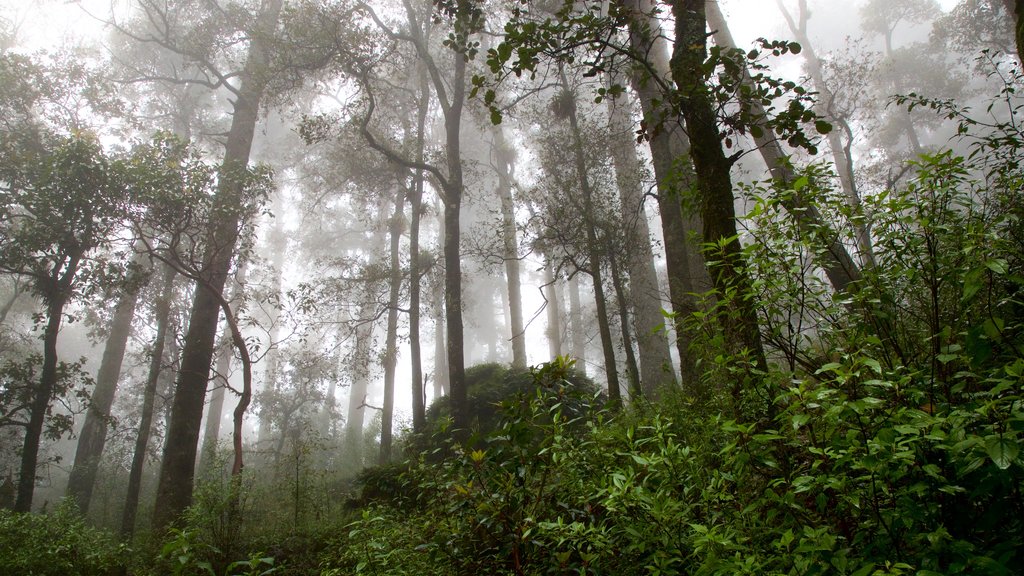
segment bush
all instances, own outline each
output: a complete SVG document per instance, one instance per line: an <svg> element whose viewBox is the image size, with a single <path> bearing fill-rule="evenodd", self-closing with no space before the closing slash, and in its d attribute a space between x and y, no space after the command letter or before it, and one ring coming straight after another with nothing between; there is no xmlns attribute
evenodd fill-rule
<svg viewBox="0 0 1024 576"><path fill-rule="evenodd" d="M102 531L87 527L72 504L62 504L51 514L18 513L0 509L0 573L23 576L64 576L68 574L83 576L107 576L114 568L125 565L129 551L125 546L119 545L112 536Z"/></svg>

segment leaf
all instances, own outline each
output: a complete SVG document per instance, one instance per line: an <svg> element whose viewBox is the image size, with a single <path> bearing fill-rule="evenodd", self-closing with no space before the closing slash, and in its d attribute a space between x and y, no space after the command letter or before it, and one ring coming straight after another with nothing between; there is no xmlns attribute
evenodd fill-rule
<svg viewBox="0 0 1024 576"><path fill-rule="evenodd" d="M500 125L502 121L502 116L501 111L493 107L490 112L490 119L493 125Z"/></svg>
<svg viewBox="0 0 1024 576"><path fill-rule="evenodd" d="M792 425L794 430L796 430L808 423L810 419L810 415L801 413L793 415L792 420Z"/></svg>
<svg viewBox="0 0 1024 576"><path fill-rule="evenodd" d="M815 128L818 133L823 135L827 134L831 132L833 128L831 123L821 119L815 120Z"/></svg>
<svg viewBox="0 0 1024 576"><path fill-rule="evenodd" d="M796 42L790 42L787 47L792 54L798 54L803 50L800 44Z"/></svg>
<svg viewBox="0 0 1024 576"><path fill-rule="evenodd" d="M998 468L1002 470L1008 469L1019 454L1019 446L1014 438L1009 438L1003 435L996 435L988 437L985 443L986 452Z"/></svg>

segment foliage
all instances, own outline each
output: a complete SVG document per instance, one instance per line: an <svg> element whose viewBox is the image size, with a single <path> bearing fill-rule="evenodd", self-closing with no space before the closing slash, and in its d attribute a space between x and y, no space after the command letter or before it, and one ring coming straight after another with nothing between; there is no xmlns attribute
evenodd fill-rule
<svg viewBox="0 0 1024 576"><path fill-rule="evenodd" d="M64 504L49 514L17 513L0 509L0 573L38 576L75 574L83 576L106 576L115 568L124 564L129 550L123 545L119 545L112 536L94 528L87 527L73 505Z"/></svg>

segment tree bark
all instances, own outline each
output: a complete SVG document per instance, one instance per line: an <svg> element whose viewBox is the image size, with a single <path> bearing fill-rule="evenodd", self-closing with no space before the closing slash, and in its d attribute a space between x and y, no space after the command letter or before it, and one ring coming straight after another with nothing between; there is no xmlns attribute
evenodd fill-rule
<svg viewBox="0 0 1024 576"><path fill-rule="evenodd" d="M732 162L725 156L708 87L704 80L703 65L706 57L707 25L704 0L673 0L671 4L676 28L676 41L671 64L673 80L678 88L682 113L691 144L690 151L701 196L701 211L704 241L713 246L713 264L709 262L709 273L719 297L725 300L725 314L722 326L729 352L735 355L748 358L751 366L763 371L768 368L760 336L757 312L750 297L752 289L737 230L733 191L730 173ZM733 387L734 410L739 411L742 382L738 378Z"/></svg>
<svg viewBox="0 0 1024 576"><path fill-rule="evenodd" d="M525 370L527 366L526 349L526 339L523 316L520 271L520 265L512 189L512 175L514 163L514 153L506 141L502 127L491 125L496 167L498 178L498 193L500 200L502 219L503 258L505 266L505 272L510 320L511 341L513 356L512 367Z"/></svg>
<svg viewBox="0 0 1024 576"><path fill-rule="evenodd" d="M638 96L648 128L652 164L657 182L657 197L664 241L670 298L675 316L676 346L680 359L680 377L684 388L693 396L702 395L696 355L692 349L693 338L686 326L687 319L699 309L695 293L710 289L710 282L702 255L690 234L699 235L703 227L696 209L683 193L693 187L692 167L688 162L689 142L678 118L672 110L666 93L671 76L667 41L652 0L621 0L631 15L628 24L631 50L649 60L650 70L637 66L631 69L630 81Z"/></svg>
<svg viewBox="0 0 1024 576"><path fill-rule="evenodd" d="M410 196L410 263L409 267L410 283L409 295L410 349L413 433L424 433L426 426L425 407L425 388L422 363L421 338L421 268L419 243L420 239L420 223L425 175L423 169L417 169L414 174L414 181ZM426 120L429 110L429 78L425 68L422 64L418 67L419 79L419 96L417 112L416 151L416 163L424 163Z"/></svg>
<svg viewBox="0 0 1024 576"><path fill-rule="evenodd" d="M203 281L196 289L183 349L181 366L176 386L158 486L154 522L155 528L162 529L172 524L191 503L197 450L205 395L214 348L220 300L237 243L241 216L239 205L244 195L241 181L235 175L247 168L258 117L258 113L265 86L264 71L266 52L260 41L261 34L257 34L249 46L247 60L233 106L233 114L220 173L221 177L214 201L213 218L206 238L202 265ZM260 17L262 34L268 36L276 25L281 9L282 0L268 0Z"/></svg>
<svg viewBox="0 0 1024 576"><path fill-rule="evenodd" d="M629 258L627 264L630 289L630 301L633 310L639 356L640 381L643 394L650 400L655 400L662 385L675 385L667 334L663 329L664 319L647 218L644 203L639 161L633 138L627 98L623 97L616 101L608 98L610 140L610 150L620 197L620 213Z"/></svg>
<svg viewBox="0 0 1024 576"><path fill-rule="evenodd" d="M579 182L583 203L583 215L585 231L587 239L587 253L589 272L593 282L596 311L603 352L608 389L609 401L613 406L621 404L621 391L618 380L617 365L614 352L614 345L611 334L602 277L602 252L597 233L595 220L596 216L593 204L593 193L590 184L576 110L575 96L571 91L564 69L559 65L559 72L562 90L568 95L567 100L571 100L568 106L568 118L570 127L575 168Z"/></svg>
<svg viewBox="0 0 1024 576"><path fill-rule="evenodd" d="M389 223L390 242L389 251L389 261L390 271L385 350L383 361L384 375L384 391L379 461L383 465L391 460L395 383L395 375L397 360L397 343L398 311L402 274L400 259L400 247L401 235L404 228L404 189L395 193L393 213Z"/></svg>
<svg viewBox="0 0 1024 576"><path fill-rule="evenodd" d="M111 406L117 391L121 369L139 297L139 288L124 291L115 308L96 380L96 385L90 400L82 430L80 432L73 466L68 481L68 494L74 499L83 516L88 513L93 490L105 444ZM134 261L137 266L142 266L142 259L137 256Z"/></svg>
<svg viewBox="0 0 1024 576"><path fill-rule="evenodd" d="M573 357L577 360L577 365L584 374L587 374L586 340L580 295L579 279L575 275L569 279L568 285L569 295L569 316L571 336L570 341L571 352Z"/></svg>
<svg viewBox="0 0 1024 576"><path fill-rule="evenodd" d="M152 347L148 374L144 389L138 433L134 447L120 532L123 541L128 541L133 537L141 489L143 468L144 468L154 413L155 401L167 337L175 273L171 267L165 265L163 269L162 288L155 305L156 333Z"/></svg>

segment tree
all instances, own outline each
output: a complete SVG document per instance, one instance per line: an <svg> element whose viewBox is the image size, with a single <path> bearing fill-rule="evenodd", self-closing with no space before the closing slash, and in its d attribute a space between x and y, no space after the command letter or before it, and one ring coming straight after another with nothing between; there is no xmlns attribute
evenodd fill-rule
<svg viewBox="0 0 1024 576"><path fill-rule="evenodd" d="M31 508L37 461L45 421L61 377L57 345L57 339L68 303L96 288L94 281L117 280L108 268L109 262L96 254L97 250L111 246L127 210L126 166L105 154L96 140L85 135L55 136L44 152L23 150L20 163L6 151L0 181L4 182L0 207L0 270L32 279L34 293L44 302L42 370L32 395L22 453L16 510L28 512Z"/></svg>

